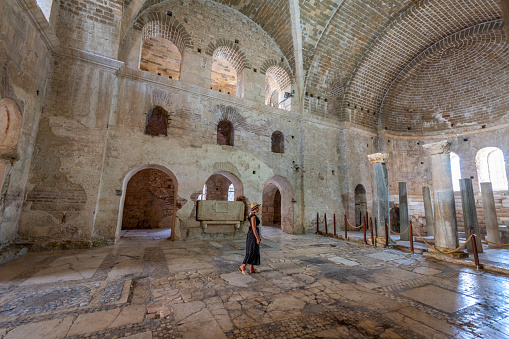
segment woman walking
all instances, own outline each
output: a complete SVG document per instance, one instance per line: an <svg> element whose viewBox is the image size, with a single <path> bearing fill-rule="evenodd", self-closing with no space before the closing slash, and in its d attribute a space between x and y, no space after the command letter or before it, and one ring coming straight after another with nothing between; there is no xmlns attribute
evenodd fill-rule
<svg viewBox="0 0 509 339"><path fill-rule="evenodd" d="M249 230L247 234L246 245L246 255L242 264L239 269L245 276L247 274L246 269L247 264L251 265L250 266L250 273L258 273L254 267L254 265L260 265L260 235L259 228L260 220L256 214L258 213L260 204L256 203L251 203L251 213L248 218L250 222L250 226Z"/></svg>

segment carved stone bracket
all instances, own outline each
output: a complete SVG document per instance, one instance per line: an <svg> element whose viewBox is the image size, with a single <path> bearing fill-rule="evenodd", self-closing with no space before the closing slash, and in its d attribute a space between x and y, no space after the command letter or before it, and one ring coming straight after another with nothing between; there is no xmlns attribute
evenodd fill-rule
<svg viewBox="0 0 509 339"><path fill-rule="evenodd" d="M389 154L387 153L374 153L376 154L372 154L368 155L368 158L371 163L386 163L389 157Z"/></svg>
<svg viewBox="0 0 509 339"><path fill-rule="evenodd" d="M423 145L423 148L427 150L432 154L430 155L442 154L446 154L450 153L451 142L449 141L445 140L439 142L431 143Z"/></svg>

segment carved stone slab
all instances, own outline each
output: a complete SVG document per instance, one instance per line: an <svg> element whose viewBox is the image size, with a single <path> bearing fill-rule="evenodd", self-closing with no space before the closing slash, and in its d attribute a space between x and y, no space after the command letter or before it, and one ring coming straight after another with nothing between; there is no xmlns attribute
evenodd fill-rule
<svg viewBox="0 0 509 339"><path fill-rule="evenodd" d="M197 207L197 221L230 221L239 222L244 219L244 203L239 201L234 202L230 201L201 200L200 200Z"/></svg>

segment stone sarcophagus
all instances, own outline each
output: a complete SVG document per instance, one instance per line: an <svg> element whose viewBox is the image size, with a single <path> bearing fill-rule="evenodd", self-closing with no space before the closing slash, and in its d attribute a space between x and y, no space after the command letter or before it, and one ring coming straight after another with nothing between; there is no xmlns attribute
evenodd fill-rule
<svg viewBox="0 0 509 339"><path fill-rule="evenodd" d="M204 232L209 233L221 233L234 232L240 228L240 222L244 220L244 212L245 206L243 202L237 201L236 202L230 201L199 200L197 206L197 214L196 219L201 222L201 226Z"/></svg>

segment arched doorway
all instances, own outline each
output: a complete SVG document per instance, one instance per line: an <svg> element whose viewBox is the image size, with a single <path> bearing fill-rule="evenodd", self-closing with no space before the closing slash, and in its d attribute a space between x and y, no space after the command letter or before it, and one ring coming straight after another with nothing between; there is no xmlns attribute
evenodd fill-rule
<svg viewBox="0 0 509 339"><path fill-rule="evenodd" d="M293 214L294 210L293 205L293 190L290 183L284 178L279 176L275 176L267 181L264 186L262 201L262 224L265 226L271 226L280 227L286 233L292 234L294 231L294 218Z"/></svg>
<svg viewBox="0 0 509 339"><path fill-rule="evenodd" d="M361 213L363 218L366 214L367 208L366 191L363 185L360 184L356 186L355 191L355 215L356 225L360 225L362 224L361 215Z"/></svg>
<svg viewBox="0 0 509 339"><path fill-rule="evenodd" d="M159 165L144 165L132 170L124 179L117 228L116 238L119 239L121 230L138 230L169 229L172 240L174 237L174 229L176 218L175 214L177 210L176 206L177 198L178 186L176 178L171 171L164 167Z"/></svg>

